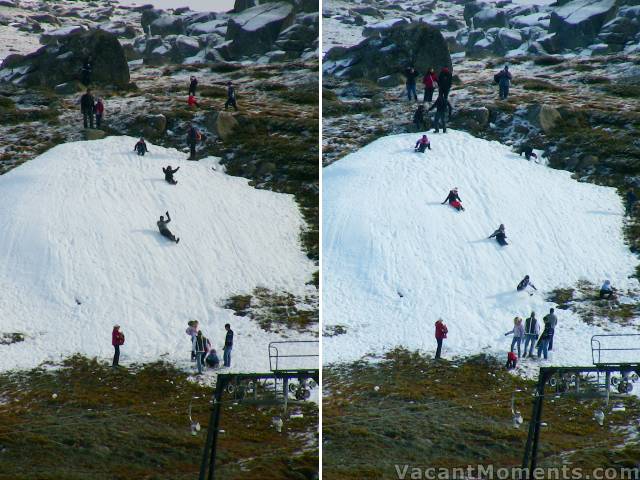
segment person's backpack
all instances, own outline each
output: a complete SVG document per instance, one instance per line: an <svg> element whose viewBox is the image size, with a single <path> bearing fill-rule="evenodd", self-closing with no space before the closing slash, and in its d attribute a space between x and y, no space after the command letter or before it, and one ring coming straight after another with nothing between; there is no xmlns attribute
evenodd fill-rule
<svg viewBox="0 0 640 480"><path fill-rule="evenodd" d="M502 74L498 73L494 75L493 79L495 84L499 84L501 75Z"/></svg>
<svg viewBox="0 0 640 480"><path fill-rule="evenodd" d="M119 345L124 345L125 341L125 337L123 333L120 333L119 338Z"/></svg>
<svg viewBox="0 0 640 480"><path fill-rule="evenodd" d="M195 137L196 141L201 141L202 139L202 135L200 131L199 130L195 130Z"/></svg>

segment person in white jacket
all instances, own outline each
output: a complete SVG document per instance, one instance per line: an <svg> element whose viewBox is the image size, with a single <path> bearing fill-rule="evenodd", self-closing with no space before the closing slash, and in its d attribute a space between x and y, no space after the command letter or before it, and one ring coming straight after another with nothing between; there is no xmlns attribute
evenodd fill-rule
<svg viewBox="0 0 640 480"><path fill-rule="evenodd" d="M505 336L513 334L513 338L511 344L510 351L514 353L514 347L517 343L518 358L521 354L521 344L523 339L525 335L525 330L523 324L522 318L518 317L514 317L514 326L512 330L505 333Z"/></svg>
<svg viewBox="0 0 640 480"><path fill-rule="evenodd" d="M533 354L533 351L538 338L540 334L540 326L538 321L535 316L535 312L532 312L530 316L526 319L524 328L525 332L524 348L524 352L523 357L524 358L528 355L530 358Z"/></svg>

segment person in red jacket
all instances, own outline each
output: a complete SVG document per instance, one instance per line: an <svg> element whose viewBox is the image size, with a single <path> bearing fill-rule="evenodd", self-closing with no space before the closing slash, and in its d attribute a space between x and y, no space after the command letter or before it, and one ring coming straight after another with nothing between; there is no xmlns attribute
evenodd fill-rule
<svg viewBox="0 0 640 480"><path fill-rule="evenodd" d="M517 365L517 357L515 353L511 351L509 352L508 353L507 358L506 369L509 370L515 369Z"/></svg>
<svg viewBox="0 0 640 480"><path fill-rule="evenodd" d="M441 359L441 353L443 341L447 336L448 330L442 319L438 319L435 323L435 336L437 343L437 348L436 352L435 359Z"/></svg>
<svg viewBox="0 0 640 480"><path fill-rule="evenodd" d="M433 95L435 88L437 84L437 76L436 76L433 68L429 68L428 72L424 76L422 81L425 89L424 92L423 103L427 102L431 103L433 99Z"/></svg>
<svg viewBox="0 0 640 480"><path fill-rule="evenodd" d="M194 95L189 95L188 98L188 106L191 108L199 106Z"/></svg>
<svg viewBox="0 0 640 480"><path fill-rule="evenodd" d="M125 338L124 334L120 330L120 325L114 325L112 333L112 345L114 348L114 354L112 366L114 368L119 367L120 346L124 344Z"/></svg>
<svg viewBox="0 0 640 480"><path fill-rule="evenodd" d="M104 104L102 98L98 98L95 107L96 129L100 129L103 116L104 112Z"/></svg>

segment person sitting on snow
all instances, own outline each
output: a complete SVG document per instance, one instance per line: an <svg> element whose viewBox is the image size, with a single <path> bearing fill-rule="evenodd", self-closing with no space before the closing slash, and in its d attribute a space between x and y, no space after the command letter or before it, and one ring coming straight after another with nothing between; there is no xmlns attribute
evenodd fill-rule
<svg viewBox="0 0 640 480"><path fill-rule="evenodd" d="M167 227L167 224L171 222L170 216L167 210L166 214L168 219L165 222L164 216L160 216L160 218L157 224L159 230L162 236L169 239L177 244L180 239L175 237L172 233Z"/></svg>
<svg viewBox="0 0 640 480"><path fill-rule="evenodd" d="M500 224L499 228L491 234L488 238L496 238L496 240L501 246L505 246L509 244L506 241L506 237L505 228L504 224Z"/></svg>
<svg viewBox="0 0 640 480"><path fill-rule="evenodd" d="M206 365L214 369L219 368L220 364L219 358L215 349L210 349L205 358L205 361Z"/></svg>
<svg viewBox="0 0 640 480"><path fill-rule="evenodd" d="M614 290L611 284L610 280L605 280L600 289L599 296L600 300L606 297L608 300L612 299L614 295Z"/></svg>
<svg viewBox="0 0 640 480"><path fill-rule="evenodd" d="M138 156L144 156L148 151L147 145L146 144L144 138L140 138L140 139L135 145L133 150L137 152Z"/></svg>
<svg viewBox="0 0 640 480"><path fill-rule="evenodd" d="M525 275L525 276L520 282L517 287L517 291L523 291L527 289L527 287L531 287L535 290L538 290L537 289L533 283L531 283L529 275Z"/></svg>
<svg viewBox="0 0 640 480"><path fill-rule="evenodd" d="M464 208L461 203L461 200L458 194L458 188L456 187L450 191L446 199L442 203L443 205L448 202L450 206L454 208L459 211L464 211Z"/></svg>
<svg viewBox="0 0 640 480"><path fill-rule="evenodd" d="M431 150L430 143L430 142L427 136L428 135L423 135L416 143L414 150L414 151L422 153L424 153L427 148Z"/></svg>
<svg viewBox="0 0 640 480"><path fill-rule="evenodd" d="M167 167L162 169L162 170L165 175L165 179L169 184L176 185L177 181L173 178L173 175L178 171L180 167L175 168L177 169L172 169L171 165L167 166Z"/></svg>
<svg viewBox="0 0 640 480"><path fill-rule="evenodd" d="M533 148L529 145L521 145L518 150L519 156L522 156L523 153L528 161L532 157L536 159L538 158L537 154L533 152Z"/></svg>

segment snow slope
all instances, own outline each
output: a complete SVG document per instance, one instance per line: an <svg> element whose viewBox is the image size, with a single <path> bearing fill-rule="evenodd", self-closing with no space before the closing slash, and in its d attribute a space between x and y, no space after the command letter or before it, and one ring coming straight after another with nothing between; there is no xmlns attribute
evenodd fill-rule
<svg viewBox="0 0 640 480"><path fill-rule="evenodd" d="M432 150L423 155L412 151L418 134L405 134L383 138L323 169L323 329L342 324L348 333L323 339L324 363L355 360L399 345L434 352L434 322L441 316L448 325L450 333L443 352L446 357L484 352L505 354L511 339L503 334L512 328L512 317L528 315L533 309L540 319L553 305L545 301L543 291L532 296L514 289L526 273L541 291L572 285L582 278L598 283L607 277L620 288L637 287L637 281L628 278L638 261L624 245L622 233L623 212L621 202L614 189L574 181L568 172L554 170L525 160L497 142L490 142L451 129L445 134L431 134ZM555 363L591 363L590 336L602 330L584 324L570 312L560 311L553 358ZM441 203L453 186L457 186L467 211L460 213ZM487 237L503 222L511 244L503 249ZM624 330L612 325L609 334Z"/></svg>
<svg viewBox="0 0 640 480"><path fill-rule="evenodd" d="M247 318L236 317L219 305L234 293L250 293L256 285L304 296L314 266L300 249L299 236L303 221L292 196L251 188L247 180L211 170L218 163L212 158L196 162L185 161L185 153L152 145L146 157L138 157L132 152L136 139L128 137L110 137L103 140L63 144L0 177L0 332L25 332L29 337L25 342L0 347L0 370L30 367L77 352L107 358L112 355L111 328L118 322L127 337L122 356L125 362L163 358L177 362L188 360L189 342L185 332L188 319L199 319L204 332L218 349L224 342L224 324L229 321L235 331L234 370L260 370L268 367L267 343L282 337L264 332ZM156 220L168 209L171 215L170 229L182 239L178 245L164 239L157 231ZM161 166L181 166L176 176L179 185L171 186L164 181Z"/></svg>

